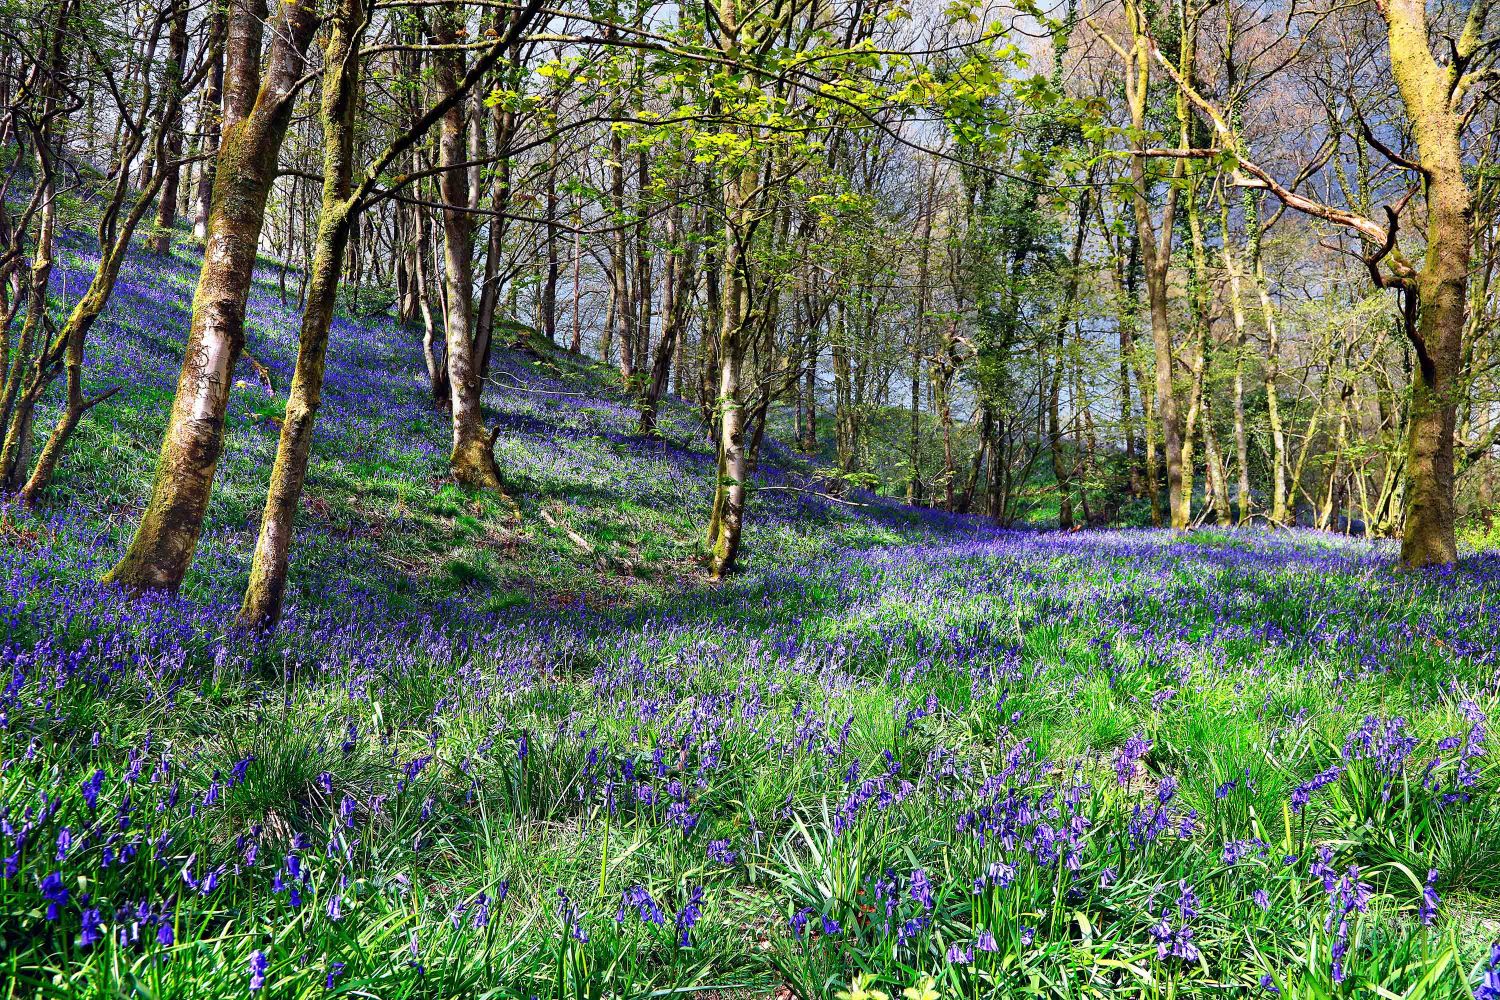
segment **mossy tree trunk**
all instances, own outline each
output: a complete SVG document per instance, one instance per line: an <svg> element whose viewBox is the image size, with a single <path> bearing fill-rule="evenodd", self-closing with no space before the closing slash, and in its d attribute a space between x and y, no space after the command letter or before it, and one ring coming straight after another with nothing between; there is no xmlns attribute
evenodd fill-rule
<svg viewBox="0 0 1500 1000"><path fill-rule="evenodd" d="M322 198L299 340L299 347L250 573L239 616L241 625L263 628L273 626L280 618L284 601L290 546L309 461L316 414L320 403L326 353L343 262L351 229L358 217L352 197L354 119L360 72L359 46L366 17L361 0L341 0L328 20L323 56L321 123L324 140Z"/></svg>
<svg viewBox="0 0 1500 1000"><path fill-rule="evenodd" d="M1380 8L1387 23L1392 71L1410 122L1426 184L1426 256L1419 273L1406 281L1416 297L1416 321L1406 323L1418 360L1413 372L1406 456L1406 517L1402 542L1402 562L1412 568L1452 563L1456 559L1454 430L1461 379L1461 359L1471 241L1471 197L1464 177L1460 137L1462 124L1455 102L1462 91L1462 68L1478 49L1489 0L1476 1L1450 67L1439 64L1430 48L1423 0L1389 0Z"/></svg>
<svg viewBox="0 0 1500 1000"><path fill-rule="evenodd" d="M752 164L740 167L731 177L725 191L726 222L718 349L719 371L717 403L719 426L719 466L709 538L711 576L718 580L734 570L739 547L746 495L745 402L740 382L745 350L744 337L749 308L749 290L743 241L749 238L751 211L749 201L757 181L757 172Z"/></svg>
<svg viewBox="0 0 1500 1000"><path fill-rule="evenodd" d="M254 1L234 13L241 30L232 35L227 74L226 124L217 161L204 259L194 300L185 358L161 450L150 499L126 554L104 579L134 590L177 590L190 566L206 514L224 436L224 426L233 371L243 349L245 312L268 195L275 178L279 151L290 121L305 63L305 54L319 21L308 0L284 0L271 26L272 44L263 79L260 72L257 32L244 21L265 19L265 4Z"/></svg>

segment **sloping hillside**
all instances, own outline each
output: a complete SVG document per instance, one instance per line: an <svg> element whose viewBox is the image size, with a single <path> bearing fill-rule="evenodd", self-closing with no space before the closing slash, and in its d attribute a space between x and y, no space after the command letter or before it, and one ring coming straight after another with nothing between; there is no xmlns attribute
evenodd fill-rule
<svg viewBox="0 0 1500 1000"><path fill-rule="evenodd" d="M1399 573L1385 547L1300 531L1007 533L960 520L763 489L752 501L745 574L721 586L699 580L693 558L711 463L684 408L670 410L667 442L641 441L604 379L560 355L501 354L489 398L519 511L444 483L444 421L425 404L414 335L383 320L339 322L289 616L271 638L230 628L274 436L274 402L245 363L208 535L184 595L135 599L94 582L120 551L146 488L191 297L191 258L134 260L89 360L94 387L125 386L89 419L49 508L0 521L0 976L17 996L284 997L722 997L917 996L1341 996L1366 983L1392 996L1459 996L1500 969L1489 953L1500 896L1500 775L1489 739L1500 656L1500 559L1481 555L1448 572ZM251 350L277 387L286 381L293 320L268 278L255 290ZM79 288L85 262L73 261L57 287ZM759 482L796 485L780 461Z"/></svg>
<svg viewBox="0 0 1500 1000"><path fill-rule="evenodd" d="M311 589L325 602L330 590L394 591L431 597L457 596L495 607L537 599L627 603L700 583L696 559L711 497L713 458L695 408L673 402L664 409L660 440L636 435L636 417L609 370L543 345L497 350L485 401L500 434L496 452L520 512L493 498L465 494L446 480L447 415L433 407L424 386L419 331L402 328L387 316L346 315L336 320L313 460L294 557L293 606ZM86 523L92 563L117 553L147 496L162 428L175 386L197 270L194 250L179 246L170 257L135 256L125 266L106 321L90 340L87 377L92 391L118 385L121 391L89 415L62 469L56 516L75 524L59 541L66 547ZM240 364L230 405L230 430L196 567L183 592L188 596L226 600L243 583L278 433L276 420L296 353L295 280L283 302L275 264L264 265L250 300L247 356ZM754 495L744 558L749 571L845 546L867 546L973 530L974 521L886 506L849 506L799 491L795 457L771 442L757 480L772 489ZM60 298L82 291L94 261L70 251L53 280Z"/></svg>

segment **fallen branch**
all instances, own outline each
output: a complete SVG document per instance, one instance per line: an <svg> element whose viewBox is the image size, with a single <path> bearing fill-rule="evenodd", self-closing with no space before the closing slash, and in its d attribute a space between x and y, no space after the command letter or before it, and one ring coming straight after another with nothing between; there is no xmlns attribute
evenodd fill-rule
<svg viewBox="0 0 1500 1000"><path fill-rule="evenodd" d="M116 385L85 401L82 405L80 412L86 412L98 405L106 401L121 390L122 386Z"/></svg>
<svg viewBox="0 0 1500 1000"><path fill-rule="evenodd" d="M556 519L544 508L539 510L539 515L544 522L554 529L560 531L581 551L586 554L591 555L595 554L595 548L589 541L571 528Z"/></svg>
<svg viewBox="0 0 1500 1000"><path fill-rule="evenodd" d="M752 492L776 491L786 491L802 493L847 506L862 508L867 508L874 505L845 500L826 493L790 486L762 486L753 488Z"/></svg>
<svg viewBox="0 0 1500 1000"><path fill-rule="evenodd" d="M515 376L503 371L498 371L487 378L490 383L501 386L509 390L537 394L578 397L585 397L593 394L585 392L568 392L559 390L539 389L531 388L521 384ZM504 384L496 381L496 376L501 374L516 380L516 384Z"/></svg>

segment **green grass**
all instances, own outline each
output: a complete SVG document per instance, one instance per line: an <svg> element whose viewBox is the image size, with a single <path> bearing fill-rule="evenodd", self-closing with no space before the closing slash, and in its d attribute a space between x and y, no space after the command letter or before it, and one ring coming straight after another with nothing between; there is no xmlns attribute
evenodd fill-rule
<svg viewBox="0 0 1500 1000"><path fill-rule="evenodd" d="M668 406L666 446L631 439L632 414L605 373L552 350L496 358L512 379L486 396L516 508L446 479L446 426L414 379L416 335L385 321L345 321L336 332L329 391L295 551L291 616L275 637L246 637L231 628L274 442L275 402L251 383L235 391L229 440L195 569L181 599L134 601L92 582L120 553L146 493L181 339L192 261L179 249L178 266L129 271L89 369L96 384L130 383L86 421L46 510L1 517L0 862L0 978L15 996L243 998L257 953L265 958L264 996L497 997L833 996L861 972L894 998L929 974L944 997L1068 997L1465 997L1482 979L1500 917L1500 800L1490 739L1500 648L1500 558L1476 554L1450 575L1396 573L1388 547L1299 532L1022 534L889 506L851 508L777 490L752 495L743 575L712 587L697 568L712 464L687 405ZM295 326L265 282L253 298L251 351L284 381ZM1430 927L1420 920L1429 869L1441 901ZM770 450L766 475L781 478L798 460ZM1158 951L1188 927L1192 950ZM1364 905L1329 917L1347 889ZM94 909L104 936L81 941Z"/></svg>

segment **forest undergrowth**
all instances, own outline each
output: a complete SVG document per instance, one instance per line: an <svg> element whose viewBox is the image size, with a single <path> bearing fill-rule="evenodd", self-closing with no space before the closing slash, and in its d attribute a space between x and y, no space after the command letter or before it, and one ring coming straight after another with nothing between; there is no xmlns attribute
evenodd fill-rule
<svg viewBox="0 0 1500 1000"><path fill-rule="evenodd" d="M446 424L422 385L418 334L348 306L337 320L285 621L270 638L233 627L296 341L296 313L266 265L251 297L249 347L230 400L229 436L196 566L179 596L132 599L95 581L120 555L145 496L184 338L196 262L180 247L173 257L132 256L89 354L90 391L123 387L86 418L60 478L69 487L37 512L5 511L0 559L0 968L7 995L195 997L353 995L382 997L827 996L867 997L1500 996L1500 799L1488 732L1500 694L1500 556L1472 553L1451 570L1400 572L1392 545L1299 531L1009 531L856 493L838 502L811 494L794 456L768 443L751 497L743 575L715 586L698 570L713 455L689 407L669 404L658 440L634 435L635 413L581 362L537 346L498 352L485 396L513 506L447 481ZM82 288L92 262L72 249L52 280L64 298Z"/></svg>

